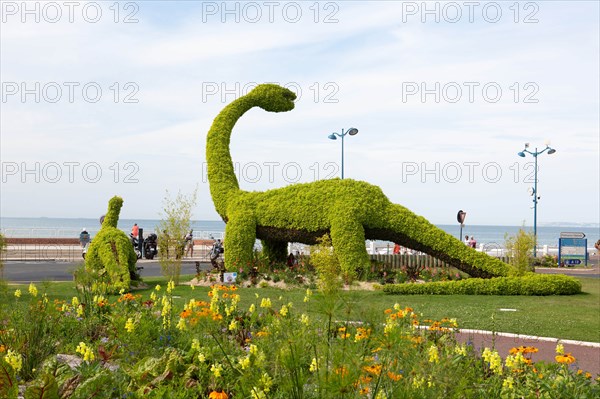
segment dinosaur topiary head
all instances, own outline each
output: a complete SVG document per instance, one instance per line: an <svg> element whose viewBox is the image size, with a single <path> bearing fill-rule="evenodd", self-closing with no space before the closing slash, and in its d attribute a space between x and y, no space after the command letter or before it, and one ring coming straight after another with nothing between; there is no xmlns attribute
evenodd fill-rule
<svg viewBox="0 0 600 399"><path fill-rule="evenodd" d="M266 111L271 112L284 112L292 110L294 107L294 101L296 98L296 94L288 89L275 84L261 84L252 90L247 96L253 99L256 104L257 105Z"/></svg>

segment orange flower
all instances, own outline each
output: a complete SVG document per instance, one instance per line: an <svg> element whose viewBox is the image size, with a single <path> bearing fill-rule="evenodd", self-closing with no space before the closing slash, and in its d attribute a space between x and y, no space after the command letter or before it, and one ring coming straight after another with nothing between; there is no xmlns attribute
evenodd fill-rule
<svg viewBox="0 0 600 399"><path fill-rule="evenodd" d="M217 391L212 391L209 395L209 399L228 399L228 394L220 389L215 390Z"/></svg>
<svg viewBox="0 0 600 399"><path fill-rule="evenodd" d="M389 309L385 309L384 313L386 314L390 314L392 313L392 309L388 308Z"/></svg>
<svg viewBox="0 0 600 399"><path fill-rule="evenodd" d="M192 314L192 310L190 309L186 309L188 310L185 310L180 313L180 317L184 319L188 317Z"/></svg>
<svg viewBox="0 0 600 399"><path fill-rule="evenodd" d="M365 387L360 390L360 394L365 395L367 395L369 392L369 387Z"/></svg>
<svg viewBox="0 0 600 399"><path fill-rule="evenodd" d="M533 353L537 353L538 349L532 346L520 346L515 348L511 348L509 352L512 356L518 353L526 354Z"/></svg>
<svg viewBox="0 0 600 399"><path fill-rule="evenodd" d="M555 360L559 363L568 364L574 363L576 359L570 354L572 353L567 353L567 354L555 356Z"/></svg>
<svg viewBox="0 0 600 399"><path fill-rule="evenodd" d="M394 381L398 381L403 378L402 374L399 374L389 371L388 370L387 375L390 379Z"/></svg>
<svg viewBox="0 0 600 399"><path fill-rule="evenodd" d="M373 374L378 375L381 373L382 367L381 365L377 364L373 365L363 367L363 370L369 373Z"/></svg>

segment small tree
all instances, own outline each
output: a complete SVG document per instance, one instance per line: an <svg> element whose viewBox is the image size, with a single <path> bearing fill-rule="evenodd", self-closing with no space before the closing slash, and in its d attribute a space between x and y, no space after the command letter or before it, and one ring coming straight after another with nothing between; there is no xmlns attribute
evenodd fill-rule
<svg viewBox="0 0 600 399"><path fill-rule="evenodd" d="M334 250L330 236L327 234L318 239L318 244L311 246L310 251L310 263L314 266L319 278L318 286L325 294L334 294L342 285L342 281L340 277L341 272L341 268L339 260Z"/></svg>
<svg viewBox="0 0 600 399"><path fill-rule="evenodd" d="M159 253L159 260L163 275L168 278L179 284L182 260L185 249L185 235L190 231L191 225L192 209L196 202L197 192L197 187L192 193L186 196L179 191L175 198L171 198L168 191L163 201L163 211L159 225L158 237Z"/></svg>
<svg viewBox="0 0 600 399"><path fill-rule="evenodd" d="M505 235L505 247L508 252L509 259L510 259L509 263L515 267L517 275L522 275L529 271L533 271L533 269L530 265L530 259L532 255L535 242L535 236L530 232L526 232L522 227L515 236L511 236Z"/></svg>

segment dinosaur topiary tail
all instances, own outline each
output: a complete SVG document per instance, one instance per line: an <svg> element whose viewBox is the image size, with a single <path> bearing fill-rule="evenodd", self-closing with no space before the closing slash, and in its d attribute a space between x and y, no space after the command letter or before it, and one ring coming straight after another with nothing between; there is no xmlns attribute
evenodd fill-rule
<svg viewBox="0 0 600 399"><path fill-rule="evenodd" d="M442 260L474 277L488 278L511 275L514 271L510 265L467 246L459 240L432 224L423 217L416 215L403 206L396 204L388 204L386 215L387 222L381 228L366 228L367 235L394 242L412 249L426 253Z"/></svg>

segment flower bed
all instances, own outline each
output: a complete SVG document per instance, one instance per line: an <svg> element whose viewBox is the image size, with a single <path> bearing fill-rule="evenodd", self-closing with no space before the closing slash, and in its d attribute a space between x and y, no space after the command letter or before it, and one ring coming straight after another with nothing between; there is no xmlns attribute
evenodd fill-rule
<svg viewBox="0 0 600 399"><path fill-rule="evenodd" d="M600 392L597 380L572 368L573 356L557 348L556 362L532 364L528 357L536 348L522 347L503 355L489 347L479 355L469 345L458 344L454 338L456 320L424 320L411 309L397 304L364 320L334 319L334 309L340 306L334 295L317 302L308 289L304 298L308 311L296 312L297 304L259 295L260 289L239 289L235 286L214 285L207 294L197 288L198 296L181 305L173 295L174 283L169 283L166 287L156 286L149 297L123 292L117 296L92 295L85 290L68 302L52 301L32 284L28 293L19 291L2 310L3 323L0 332L0 397L16 398L20 384L27 397L51 398L323 398L444 398L597 397ZM249 306L240 307L241 294L253 298ZM77 357L79 361L64 363L65 354Z"/></svg>

